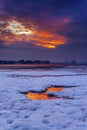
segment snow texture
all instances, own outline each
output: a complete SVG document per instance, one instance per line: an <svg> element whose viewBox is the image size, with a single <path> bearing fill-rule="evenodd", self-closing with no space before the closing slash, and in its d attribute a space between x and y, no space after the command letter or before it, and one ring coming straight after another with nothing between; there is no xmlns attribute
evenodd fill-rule
<svg viewBox="0 0 87 130"><path fill-rule="evenodd" d="M15 70L0 70L0 130L87 130L87 67L66 67L68 68L56 69L47 70L43 69L37 69ZM36 100L32 101L22 94L19 92L24 92L32 90L37 91L43 90L52 85L56 85L63 86L61 85L70 86L69 88L64 89L63 91L55 92L55 94L62 98L60 98L55 100ZM62 97L66 96L70 97L70 99L64 98ZM72 86L77 86L75 87L71 87Z"/></svg>

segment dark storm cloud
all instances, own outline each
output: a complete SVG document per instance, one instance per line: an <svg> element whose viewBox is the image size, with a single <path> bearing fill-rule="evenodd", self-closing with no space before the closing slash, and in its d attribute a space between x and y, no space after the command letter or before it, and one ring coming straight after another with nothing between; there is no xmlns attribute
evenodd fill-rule
<svg viewBox="0 0 87 130"><path fill-rule="evenodd" d="M85 44L87 47L87 23L83 21L84 22L77 22L71 23L67 25L64 25L66 26L57 32L56 33L63 35L69 39L69 42L77 44Z"/></svg>
<svg viewBox="0 0 87 130"><path fill-rule="evenodd" d="M85 7L84 5L85 1L83 0L84 1L80 0L72 0L74 1L68 0L3 0L3 4L4 8L3 6L5 12L11 15L22 16L22 15L27 17L31 17L36 18L34 17L39 18L41 18L42 15L43 17L45 13L45 18L47 14L48 17L52 16L50 17L54 16L59 17L60 15L60 17L64 15L70 15L70 13L73 14L79 14L79 10L81 12L83 12Z"/></svg>
<svg viewBox="0 0 87 130"><path fill-rule="evenodd" d="M54 22L55 25L55 20L62 19L68 17L69 17L74 21L72 22L77 21L79 23L83 22L85 20L86 22L87 18L87 11L86 6L87 8L87 4L86 0L1 0L0 5L1 3L1 8L0 10L3 10L3 12L11 16L26 18L29 18L33 20L43 26L45 25L46 27L46 25L50 26L49 24Z"/></svg>
<svg viewBox="0 0 87 130"><path fill-rule="evenodd" d="M70 36L68 35L70 37L72 35L75 36L78 35L78 31L81 30L83 31L84 29L84 21L86 21L85 26L87 26L87 8L86 10L87 5L87 1L85 0L1 0L2 6L3 12L7 12L5 13L11 16L22 17L22 18L26 17L32 19L36 22L40 24L38 25L45 26L49 26L48 29L52 26L50 23L54 23L55 25L55 20L61 19L63 18L70 17L72 19L73 25L66 25L70 27L62 27L64 32L66 31L66 33L70 33ZM72 34L70 32L71 31L67 32L69 28L70 28L72 32ZM80 32L79 36L81 34ZM81 28L80 26L81 24ZM75 29L73 29L74 27ZM78 30L76 31L74 30ZM75 33L77 32L77 34Z"/></svg>
<svg viewBox="0 0 87 130"><path fill-rule="evenodd" d="M87 4L86 0L1 0L0 3L0 11L5 13L11 16L20 17L26 18L25 17L32 19L37 22L44 24L44 23L48 24L52 22L51 21L55 23L56 18L57 19L61 19L66 17L70 17L74 20L73 21L83 22L81 21L87 20L87 11L86 6L87 8Z"/></svg>

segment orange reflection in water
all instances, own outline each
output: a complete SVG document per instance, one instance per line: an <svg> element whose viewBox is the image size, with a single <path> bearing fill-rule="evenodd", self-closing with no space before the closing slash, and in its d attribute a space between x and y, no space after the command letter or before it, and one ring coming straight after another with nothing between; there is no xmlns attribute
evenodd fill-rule
<svg viewBox="0 0 87 130"><path fill-rule="evenodd" d="M32 100L48 100L57 99L58 97L54 95L49 95L44 93L40 93L30 92L27 94L26 95L27 97Z"/></svg>
<svg viewBox="0 0 87 130"><path fill-rule="evenodd" d="M56 87L49 87L51 88L47 88L46 93L50 92L54 92L63 90L65 88L59 87L60 88Z"/></svg>
<svg viewBox="0 0 87 130"><path fill-rule="evenodd" d="M59 87L61 88L57 87L59 88L55 87L49 87L51 88L47 88L45 91L41 92L28 92L26 95L29 99L34 100L47 100L58 99L58 97L57 96L52 94L48 94L48 92L54 92L63 90L65 88Z"/></svg>

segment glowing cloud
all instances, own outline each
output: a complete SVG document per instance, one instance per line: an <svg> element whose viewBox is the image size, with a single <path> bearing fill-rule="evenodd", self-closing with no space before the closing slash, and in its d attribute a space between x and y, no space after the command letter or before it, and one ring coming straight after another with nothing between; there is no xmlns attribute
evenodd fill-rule
<svg viewBox="0 0 87 130"><path fill-rule="evenodd" d="M66 37L59 35L49 31L50 30L46 30L44 31L39 29L39 25L38 27L36 27L37 25L30 23L29 22L29 21L20 20L20 19L11 18L7 18L7 19L0 20L0 40L6 41L4 42L7 44L11 44L15 42L25 42L30 43L30 42L37 46L39 46L47 48L55 48L59 45L60 45L64 44L67 40Z"/></svg>
<svg viewBox="0 0 87 130"><path fill-rule="evenodd" d="M33 33L33 31L25 28L21 23L15 20L11 20L13 21L8 21L8 26L6 27L6 31L7 30L11 31L14 35L32 35Z"/></svg>

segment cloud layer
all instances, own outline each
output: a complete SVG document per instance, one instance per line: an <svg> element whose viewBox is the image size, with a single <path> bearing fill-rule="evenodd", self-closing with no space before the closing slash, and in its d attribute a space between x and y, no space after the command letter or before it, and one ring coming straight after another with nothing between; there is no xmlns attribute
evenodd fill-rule
<svg viewBox="0 0 87 130"><path fill-rule="evenodd" d="M58 40L61 38L59 37L64 37L65 40L63 41L64 45L61 45L65 48L68 48L69 51L73 49L71 56L72 55L73 55L75 51L73 50L79 50L77 52L79 56L83 57L84 55L85 50L83 52L83 48L85 49L85 48L87 49L87 7L87 1L85 0L72 0L74 1L66 0L67 1L63 0L0 0L0 21L7 20L9 16L11 19L15 19L19 21L23 20L27 27L27 21L28 21L37 28L39 36L39 41L37 40L33 40L33 42L30 41L30 44L24 44L29 47L31 47L32 43L33 43L36 47L36 45L41 45L43 48L47 41L47 38L45 42L43 42L46 36L46 32L47 33L54 36L50 39L50 42L48 39L48 44L50 44L52 38L53 39L56 35L56 40ZM0 40L1 40L0 44L0 48L3 48L1 47L2 45L5 47L3 38L2 40L2 34L0 33ZM54 51L59 51L60 53L60 47L59 47ZM41 36L40 37L41 33L43 33L42 38ZM80 54L81 51L84 54ZM0 32L1 32L1 26L0 28ZM55 39L54 42L56 43ZM7 32L2 32L5 33ZM44 35L45 33L45 37Z"/></svg>

